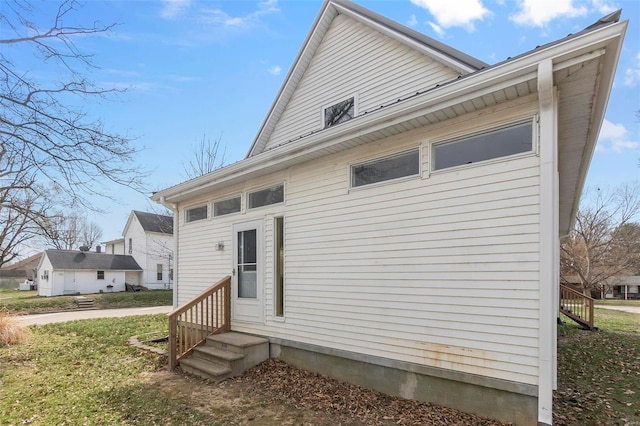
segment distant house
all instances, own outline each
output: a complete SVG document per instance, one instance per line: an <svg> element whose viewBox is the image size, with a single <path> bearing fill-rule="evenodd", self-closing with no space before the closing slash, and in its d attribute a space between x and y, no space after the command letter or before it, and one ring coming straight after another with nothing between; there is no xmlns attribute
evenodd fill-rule
<svg viewBox="0 0 640 426"><path fill-rule="evenodd" d="M37 253L27 258L14 263L3 265L0 269L0 288L17 288L19 284L27 280L33 280L37 276L36 271L43 253Z"/></svg>
<svg viewBox="0 0 640 426"><path fill-rule="evenodd" d="M146 212L142 212L133 210L130 214L123 231L123 238L104 242L106 254L121 254L133 256L141 267L143 271L139 278L139 282L128 282L129 284L142 285L150 289L167 289L172 288L173 275L173 217Z"/></svg>
<svg viewBox="0 0 640 426"><path fill-rule="evenodd" d="M125 291L125 283L138 282L142 269L132 256L77 251L57 250L45 250L37 269L38 277L38 296L55 296L69 294L86 294L104 292L116 292Z"/></svg>
<svg viewBox="0 0 640 426"><path fill-rule="evenodd" d="M559 242L572 228L585 179L603 120L627 23L619 22L620 10L579 31L491 66L364 8L344 0L325 1L244 160L156 193L151 198L174 210L177 254L174 303L185 310L206 299L198 296L219 280L222 289L229 278L230 330L268 338L271 356L310 370L395 395L427 401L523 425L550 425L557 368L556 327L559 305Z"/></svg>

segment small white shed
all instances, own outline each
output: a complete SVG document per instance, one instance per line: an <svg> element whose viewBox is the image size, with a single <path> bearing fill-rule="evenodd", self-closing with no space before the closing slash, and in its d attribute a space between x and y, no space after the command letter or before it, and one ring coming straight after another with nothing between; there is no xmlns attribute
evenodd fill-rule
<svg viewBox="0 0 640 426"><path fill-rule="evenodd" d="M38 292L39 296L55 296L69 294L87 294L103 292L117 292L125 290L125 283L133 277L137 279L142 269L132 256L77 251L57 250L46 250L38 267L38 277L39 281Z"/></svg>

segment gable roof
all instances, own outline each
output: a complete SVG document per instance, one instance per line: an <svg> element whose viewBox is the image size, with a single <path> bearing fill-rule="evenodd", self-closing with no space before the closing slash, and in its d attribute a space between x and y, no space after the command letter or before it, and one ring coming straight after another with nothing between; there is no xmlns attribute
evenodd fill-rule
<svg viewBox="0 0 640 426"><path fill-rule="evenodd" d="M212 172L153 194L151 198L162 203L178 203L239 182L261 177L298 164L418 128L422 128L526 96L537 96L542 62L550 68L550 83L559 93L557 124L560 215L560 234L565 235L572 228L586 176L603 120L628 21L619 22L620 10L604 17L583 30L488 67L480 69L442 84L437 84L358 116L340 125L312 132L268 150L251 155L243 160Z"/></svg>
<svg viewBox="0 0 640 426"><path fill-rule="evenodd" d="M142 227L145 232L151 232L167 234L173 234L173 217L171 216L161 215L153 213L137 211L131 211L137 218Z"/></svg>
<svg viewBox="0 0 640 426"><path fill-rule="evenodd" d="M339 14L343 14L412 48L419 51L446 66L463 75L485 68L487 64L447 45L354 3L348 0L326 0L314 22L279 91L255 139L248 152L247 158L262 152L296 88L306 71L317 49L329 28L332 21Z"/></svg>
<svg viewBox="0 0 640 426"><path fill-rule="evenodd" d="M0 269L5 270L13 270L29 268L33 266L38 264L43 254L42 252L32 255L27 258L21 260L10 264L3 264Z"/></svg>
<svg viewBox="0 0 640 426"><path fill-rule="evenodd" d="M142 269L131 255L115 255L100 253L49 249L44 252L51 263L54 270L87 270L140 271Z"/></svg>

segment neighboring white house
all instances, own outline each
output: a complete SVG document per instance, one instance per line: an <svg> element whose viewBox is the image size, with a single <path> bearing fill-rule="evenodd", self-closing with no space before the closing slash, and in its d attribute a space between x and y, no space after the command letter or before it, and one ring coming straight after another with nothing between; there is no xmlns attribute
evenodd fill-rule
<svg viewBox="0 0 640 426"><path fill-rule="evenodd" d="M552 424L552 392L556 385L556 321L559 303L559 240L571 229L608 100L627 22L619 22L619 11L574 34L491 66L348 1L325 1L245 160L153 194L151 198L174 210L176 253L175 306L183 305L224 276L232 275L231 330L269 337L272 357L344 380L400 396L428 401L519 424Z"/></svg>
<svg viewBox="0 0 640 426"><path fill-rule="evenodd" d="M172 288L173 275L173 217L134 210L130 214L123 231L123 238L105 242L105 254L124 254L133 256L143 270L139 282L128 282L131 284L142 285L150 289L167 289Z"/></svg>
<svg viewBox="0 0 640 426"><path fill-rule="evenodd" d="M55 296L69 294L87 294L103 292L118 292L125 291L125 282L137 281L137 276L141 274L141 268L132 256L79 251L57 250L45 250L37 269L38 277L38 296Z"/></svg>

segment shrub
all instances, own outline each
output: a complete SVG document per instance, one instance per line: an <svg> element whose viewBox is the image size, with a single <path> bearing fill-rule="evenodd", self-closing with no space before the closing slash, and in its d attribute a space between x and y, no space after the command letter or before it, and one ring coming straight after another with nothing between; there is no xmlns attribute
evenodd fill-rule
<svg viewBox="0 0 640 426"><path fill-rule="evenodd" d="M4 311L0 311L0 347L14 345L24 342L27 338L29 333L29 329L23 325L14 317Z"/></svg>

